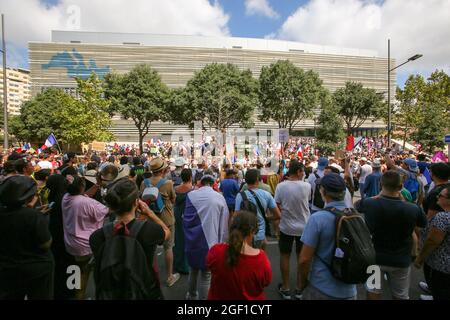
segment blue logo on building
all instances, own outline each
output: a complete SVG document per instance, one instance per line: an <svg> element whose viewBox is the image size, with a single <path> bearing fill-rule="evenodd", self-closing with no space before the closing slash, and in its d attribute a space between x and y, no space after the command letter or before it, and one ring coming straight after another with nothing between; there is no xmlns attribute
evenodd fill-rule
<svg viewBox="0 0 450 320"><path fill-rule="evenodd" d="M69 77L79 77L83 79L88 78L94 71L99 78L103 78L107 74L110 72L110 67L106 66L102 68L98 67L94 59L89 60L88 65L85 61L83 55L79 53L76 49L72 49L72 52L65 51L57 53L51 58L48 64L42 64L42 69L59 68L66 68Z"/></svg>

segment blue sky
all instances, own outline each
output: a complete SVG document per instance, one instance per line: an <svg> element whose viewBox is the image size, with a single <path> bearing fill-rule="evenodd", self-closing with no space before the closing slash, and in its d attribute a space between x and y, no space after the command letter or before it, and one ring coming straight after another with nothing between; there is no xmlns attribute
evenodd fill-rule
<svg viewBox="0 0 450 320"><path fill-rule="evenodd" d="M447 44L450 37L450 0L421 1L413 0L215 0L118 0L110 1L104 0L0 0L0 11L5 12L7 27L8 60L11 66L28 68L27 46L29 41L50 41L50 31L57 29L65 29L67 20L67 8L74 4L81 9L81 30L216 35L263 38L265 37L310 43L356 48L377 50L381 57L387 57L387 37L392 39L391 55L400 63L416 53L422 53L424 57L401 68L397 76L398 84L402 86L409 74L420 73L426 77L436 69L443 69L449 74L449 64L450 48Z"/></svg>

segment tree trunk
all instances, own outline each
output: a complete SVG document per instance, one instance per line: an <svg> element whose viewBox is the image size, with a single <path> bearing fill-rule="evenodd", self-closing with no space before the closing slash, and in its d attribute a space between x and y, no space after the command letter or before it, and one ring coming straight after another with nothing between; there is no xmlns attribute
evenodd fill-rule
<svg viewBox="0 0 450 320"><path fill-rule="evenodd" d="M142 156L143 152L143 141L144 137L143 132L142 130L138 130L139 132L139 147L140 153Z"/></svg>

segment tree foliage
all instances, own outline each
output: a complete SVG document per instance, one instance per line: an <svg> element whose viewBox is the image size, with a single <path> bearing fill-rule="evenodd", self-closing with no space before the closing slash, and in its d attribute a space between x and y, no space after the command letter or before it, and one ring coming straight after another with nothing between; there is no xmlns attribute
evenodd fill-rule
<svg viewBox="0 0 450 320"><path fill-rule="evenodd" d="M223 132L225 130L233 124L239 124L244 127L248 128L253 126L252 116L257 104L257 80L252 77L252 73L248 70L241 71L237 66L230 64L222 64L214 63L205 66L202 70L196 72L191 80L189 80L185 88L176 90L173 92L170 105L172 109L171 114L177 113L173 118L174 122L182 124L192 124L193 121L202 121L204 128L215 129Z"/></svg>
<svg viewBox="0 0 450 320"><path fill-rule="evenodd" d="M317 136L317 143L316 148L323 154L330 154L338 149L342 149L345 139L345 135L343 127L343 121L339 115L337 110L334 106L331 94L325 89L320 98L321 112L317 119L318 123Z"/></svg>
<svg viewBox="0 0 450 320"><path fill-rule="evenodd" d="M139 139L139 146L142 153L143 151L143 141L145 137L149 132L151 123L160 120L166 120L165 115L166 106L169 95L169 91L166 85L162 82L160 77L156 71L152 69L149 65L142 64L136 66L128 73L122 75L116 74L108 74L105 78L105 96L111 101L110 112L120 113L126 119L131 119L134 123L138 131Z"/></svg>
<svg viewBox="0 0 450 320"><path fill-rule="evenodd" d="M60 89L56 88L50 88L43 92L38 94L31 100L24 103L21 107L21 112L20 116L12 117L10 125L11 133L15 135L18 140L30 142L39 145L43 143L50 133L54 133L55 136L60 143L77 145L83 143L88 143L94 140L106 141L112 139L112 135L108 130L111 124L110 118L107 111L109 101L104 100L103 93L100 81L94 73L86 80L77 79L79 100L74 98Z"/></svg>
<svg viewBox="0 0 450 320"><path fill-rule="evenodd" d="M291 133L293 127L302 120L313 116L313 109L318 106L323 88L322 83L317 73L310 71L305 72L300 68L296 67L293 63L287 60L280 60L275 63L262 68L259 80L260 84L259 96L260 104L260 121L267 121L272 119L278 123L279 128L288 128Z"/></svg>
<svg viewBox="0 0 450 320"><path fill-rule="evenodd" d="M445 72L436 70L428 79L419 100L420 112L421 113L420 120L422 120L418 123L417 130L411 137L424 146L424 149L429 152L433 152L437 148L444 148L444 136L450 132L450 78Z"/></svg>
<svg viewBox="0 0 450 320"><path fill-rule="evenodd" d="M346 127L347 134L351 134L353 130L360 127L363 123L369 119L377 120L383 115L383 108L385 105L381 97L374 89L368 88L364 88L361 83L351 82L347 82L344 87L336 90L333 95L334 105L337 109L338 113L342 118Z"/></svg>

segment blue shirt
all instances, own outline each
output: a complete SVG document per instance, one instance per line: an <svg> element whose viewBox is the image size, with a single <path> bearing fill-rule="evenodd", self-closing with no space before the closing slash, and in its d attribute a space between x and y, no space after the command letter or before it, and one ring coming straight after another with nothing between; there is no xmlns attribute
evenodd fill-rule
<svg viewBox="0 0 450 320"><path fill-rule="evenodd" d="M304 230L301 240L305 245L315 248L315 254L328 263L331 264L334 253L335 245L335 215L327 211L321 210L311 215ZM327 265L315 256L312 263L309 282L312 286L321 292L329 296L340 299L351 298L357 295L356 285L346 284L333 277ZM327 203L324 208L333 207L342 210L346 207L344 201Z"/></svg>
<svg viewBox="0 0 450 320"><path fill-rule="evenodd" d="M258 214L257 218L258 222L258 231L254 238L255 241L260 241L265 239L265 221L263 217L263 213L265 216L265 212L261 213L257 205L256 201L251 193L248 190L243 192L245 192L250 202L256 205L258 209ZM272 195L268 192L264 190L258 189L251 189L257 195L259 200L265 211L268 209L272 209L277 207L276 203ZM240 211L242 201L242 197L240 193L236 197L236 201L235 210Z"/></svg>
<svg viewBox="0 0 450 320"><path fill-rule="evenodd" d="M236 180L232 179L224 179L220 184L220 191L222 192L228 206L229 205L234 205L236 200L236 196L239 191L239 185L238 185Z"/></svg>
<svg viewBox="0 0 450 320"><path fill-rule="evenodd" d="M364 189L363 191L366 197L372 197L376 196L380 193L381 189L381 179L382 173L380 172L374 172L368 176L365 181L364 185Z"/></svg>

